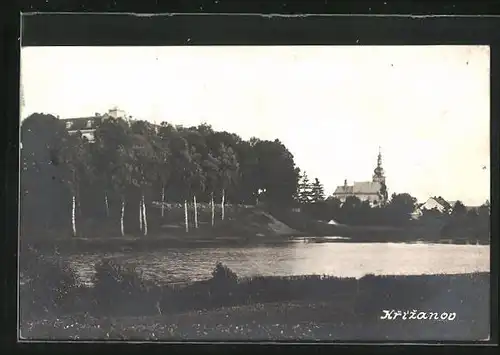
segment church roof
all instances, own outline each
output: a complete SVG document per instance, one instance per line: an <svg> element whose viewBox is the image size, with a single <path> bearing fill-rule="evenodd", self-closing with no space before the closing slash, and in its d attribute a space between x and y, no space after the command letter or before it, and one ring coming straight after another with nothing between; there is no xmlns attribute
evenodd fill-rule
<svg viewBox="0 0 500 355"><path fill-rule="evenodd" d="M381 184L378 182L368 181L366 182L354 182L353 191L354 194L375 194L379 192L381 188Z"/></svg>
<svg viewBox="0 0 500 355"><path fill-rule="evenodd" d="M368 181L366 182L354 182L354 185L342 186L338 186L335 191L333 195L339 194L343 195L344 194L354 194L352 195L361 194L377 194L381 188L381 184L378 182Z"/></svg>
<svg viewBox="0 0 500 355"><path fill-rule="evenodd" d="M353 192L353 186L337 186L336 190L334 191L334 195L337 194L352 194Z"/></svg>

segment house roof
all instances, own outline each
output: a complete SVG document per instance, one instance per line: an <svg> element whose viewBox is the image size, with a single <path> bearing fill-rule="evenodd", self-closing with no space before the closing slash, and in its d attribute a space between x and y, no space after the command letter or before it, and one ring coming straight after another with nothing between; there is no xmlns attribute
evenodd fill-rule
<svg viewBox="0 0 500 355"><path fill-rule="evenodd" d="M440 196L438 197L430 197L426 202L419 205L418 208L420 208L420 209L424 207L428 201L433 200L436 202L445 209L450 209L453 207L450 203Z"/></svg>
<svg viewBox="0 0 500 355"><path fill-rule="evenodd" d="M438 197L433 197L433 199L441 205L446 208L450 208L452 207L450 203L440 196Z"/></svg>

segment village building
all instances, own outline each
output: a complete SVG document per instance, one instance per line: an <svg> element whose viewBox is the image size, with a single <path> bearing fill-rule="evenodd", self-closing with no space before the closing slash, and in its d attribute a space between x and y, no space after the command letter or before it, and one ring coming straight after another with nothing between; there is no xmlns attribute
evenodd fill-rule
<svg viewBox="0 0 500 355"><path fill-rule="evenodd" d="M448 201L444 199L444 198L440 196L436 197L435 196L429 198L426 202L418 204L416 210L412 214L412 219L417 219L421 217L424 213L424 211L429 211L434 210L440 213L445 214L450 214L453 210L454 206L457 201ZM477 211L481 206L464 206L467 212L472 211Z"/></svg>
<svg viewBox="0 0 500 355"><path fill-rule="evenodd" d="M94 136L96 128L106 119L111 117L114 118L122 118L127 119L126 115L124 111L114 107L104 114L95 113L95 115L90 117L84 117L72 118L60 119L64 122L69 134L74 134L80 132L88 141L93 142L95 138Z"/></svg>
<svg viewBox="0 0 500 355"><path fill-rule="evenodd" d="M372 206L376 206L386 202L387 200L387 194L384 171L382 165L382 155L380 149L377 160L377 164L371 181L359 182L354 182L353 185L348 185L346 180L344 181L344 185L337 187L331 196L338 199L344 203L349 196L354 196L358 198L362 201L368 201Z"/></svg>
<svg viewBox="0 0 500 355"><path fill-rule="evenodd" d="M426 202L417 204L415 211L411 214L413 219L417 219L421 217L424 213L424 211L429 211L434 210L440 213L450 213L454 204L445 200L445 199L440 196L438 197L429 197Z"/></svg>
<svg viewBox="0 0 500 355"><path fill-rule="evenodd" d="M443 198L440 196L438 197L430 197L426 202L422 204L419 208L422 212L425 210L433 210L435 209L441 213L450 213L453 207L453 204L447 201Z"/></svg>

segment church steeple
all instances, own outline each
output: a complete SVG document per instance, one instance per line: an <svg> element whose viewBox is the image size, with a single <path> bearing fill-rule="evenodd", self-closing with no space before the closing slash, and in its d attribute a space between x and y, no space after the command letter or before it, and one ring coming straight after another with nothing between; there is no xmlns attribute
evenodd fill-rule
<svg viewBox="0 0 500 355"><path fill-rule="evenodd" d="M379 151L377 161L377 166L374 170L373 179L374 182L385 183L385 178L384 171L382 165L382 158L381 149L379 146Z"/></svg>

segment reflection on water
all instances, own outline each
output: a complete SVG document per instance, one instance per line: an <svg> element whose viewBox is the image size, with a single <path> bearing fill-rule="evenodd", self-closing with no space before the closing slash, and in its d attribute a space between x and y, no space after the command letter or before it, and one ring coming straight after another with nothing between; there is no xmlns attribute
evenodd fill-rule
<svg viewBox="0 0 500 355"><path fill-rule="evenodd" d="M76 271L82 282L89 284L94 271L95 263L105 258L112 258L119 263L134 266L147 278L161 283L191 281L209 278L216 262L221 261L237 273L239 277L278 275L282 276L312 274L324 274L345 277L360 277L369 273L378 275L431 274L445 273L450 274L489 271L489 245L409 244L383 243L295 243L278 246L235 248L167 249L155 252L135 252L125 253L73 255L65 257Z"/></svg>

